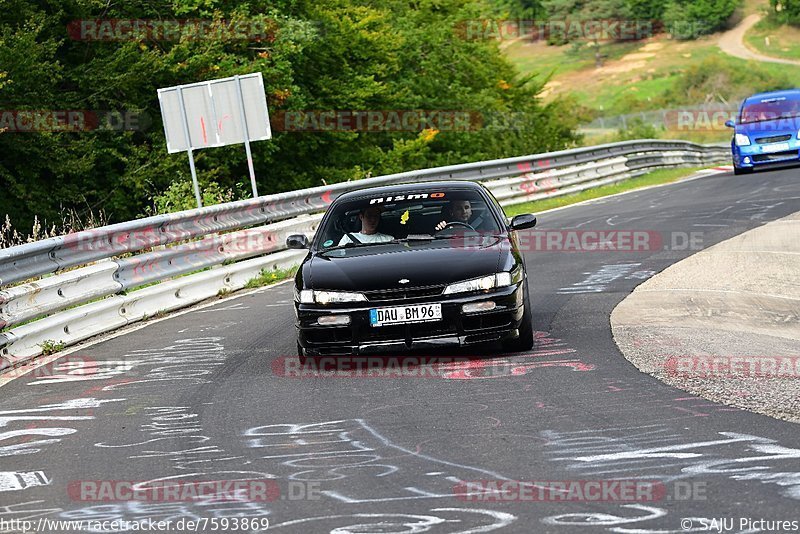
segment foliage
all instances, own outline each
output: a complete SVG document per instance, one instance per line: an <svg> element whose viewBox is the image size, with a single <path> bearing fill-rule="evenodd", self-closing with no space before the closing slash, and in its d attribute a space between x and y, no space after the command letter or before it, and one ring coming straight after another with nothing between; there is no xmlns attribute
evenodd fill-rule
<svg viewBox="0 0 800 534"><path fill-rule="evenodd" d="M742 0L671 0L666 3L664 10L664 23L669 32L677 39L693 39L702 35L725 29L730 18Z"/></svg>
<svg viewBox="0 0 800 534"><path fill-rule="evenodd" d="M782 23L786 23L796 25L800 25L800 0L770 0L770 4L773 11L773 16Z"/></svg>
<svg viewBox="0 0 800 534"><path fill-rule="evenodd" d="M641 139L655 139L659 137L659 130L651 124L646 122L640 118L635 118L628 121L626 128L622 128L617 131L616 136L616 141L623 141Z"/></svg>
<svg viewBox="0 0 800 534"><path fill-rule="evenodd" d="M705 103L725 103L736 102L752 93L779 89L791 87L791 82L786 76L774 75L764 68L756 64L749 65L745 69L715 56L713 56L696 65L691 66L664 95L664 104Z"/></svg>
<svg viewBox="0 0 800 534"><path fill-rule="evenodd" d="M664 6L665 4L663 0L628 0L627 4L632 19L646 21L656 21L662 19L664 12Z"/></svg>
<svg viewBox="0 0 800 534"><path fill-rule="evenodd" d="M164 192L153 197L153 205L146 210L146 215L152 215L176 212L196 208L197 205L191 178L172 182ZM243 183L236 184L236 190L229 188L223 188L216 182L212 181L207 184L200 184L201 195L203 206L207 206L246 198L247 194L243 190Z"/></svg>
<svg viewBox="0 0 800 534"><path fill-rule="evenodd" d="M495 0L496 10L505 14L511 18L518 19L541 19L545 18L545 11L541 0Z"/></svg>
<svg viewBox="0 0 800 534"><path fill-rule="evenodd" d="M664 29L675 37L681 39L693 39L725 28L728 21L741 0L655 0L542 0L542 5L550 19L581 21L625 20L632 21L632 28L637 23L642 24L641 28L649 27L648 22L656 30L663 24ZM576 35L553 33L549 38L550 44L564 44L578 40L593 41L596 47L599 41L586 35ZM520 8L523 0L496 0L499 4L514 3ZM800 0L770 0L774 2L798 3ZM649 32L641 31L639 38L646 37ZM598 66L601 59L598 55Z"/></svg>
<svg viewBox="0 0 800 534"><path fill-rule="evenodd" d="M544 5L551 19L559 21L566 21L583 23L614 20L618 21L628 19L630 15L630 10L626 0L544 0ZM592 42L599 54L599 44L601 40L609 40L599 31L589 31L591 26L574 25L573 28L587 29L586 33L582 31L577 34L568 30L564 33L554 31L549 37L549 43L554 44L563 44L576 41L587 41Z"/></svg>
<svg viewBox="0 0 800 534"><path fill-rule="evenodd" d="M267 270L266 268L261 270L260 274L256 277L248 281L244 287L246 289L252 289L268 285L294 277L300 265L296 265L286 269Z"/></svg>
<svg viewBox="0 0 800 534"><path fill-rule="evenodd" d="M66 348L66 344L63 341L45 340L39 346L44 356L54 354L63 350Z"/></svg>
<svg viewBox="0 0 800 534"><path fill-rule="evenodd" d="M461 22L486 17L493 11L483 0L246 0L238 2L185 0L109 3L98 0L65 0L58 2L0 1L0 101L4 110L59 110L120 111L137 120L130 128L103 127L84 131L0 132L0 218L6 214L20 227L30 227L35 213L45 221L59 221L61 210L74 210L82 217L102 209L113 223L147 213L194 206L187 191L188 165L186 154L167 155L157 88L261 71L273 123L274 139L252 144L253 160L261 195L401 170L526 154L574 146L579 139L569 107L561 101L544 105L538 96L546 79L519 76L493 41L459 39L456 30ZM469 112L485 118L516 114L515 127L461 131L339 131L305 132L287 131L279 113L300 110L453 110ZM184 33L176 37L130 33L126 39L90 40L74 38L74 20L212 20L215 39ZM199 181L211 190L212 201L245 195L249 187L247 163L242 145L196 151L195 158ZM221 30L236 24L269 28L265 37L247 40Z"/></svg>

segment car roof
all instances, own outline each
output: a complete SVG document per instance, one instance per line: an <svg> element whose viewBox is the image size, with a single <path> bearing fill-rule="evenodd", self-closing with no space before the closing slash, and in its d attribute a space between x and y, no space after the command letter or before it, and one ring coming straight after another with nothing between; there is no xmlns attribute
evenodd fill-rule
<svg viewBox="0 0 800 534"><path fill-rule="evenodd" d="M744 103L749 104L767 99L780 98L785 98L791 100L800 100L800 89L790 89L786 90L774 91L755 94L745 99Z"/></svg>
<svg viewBox="0 0 800 534"><path fill-rule="evenodd" d="M439 181L408 183L367 188L361 189L343 194L336 198L336 202L345 201L361 198L365 196L389 196L394 194L417 193L415 192L445 189L465 189L477 191L481 190L485 191L485 187L480 183L469 181L449 180L451 181Z"/></svg>

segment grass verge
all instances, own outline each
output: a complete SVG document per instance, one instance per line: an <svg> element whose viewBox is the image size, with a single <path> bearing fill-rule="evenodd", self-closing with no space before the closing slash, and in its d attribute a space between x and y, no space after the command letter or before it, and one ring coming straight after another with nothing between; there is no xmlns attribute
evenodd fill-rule
<svg viewBox="0 0 800 534"><path fill-rule="evenodd" d="M782 24L766 16L745 34L745 41L748 46L767 56L795 60L800 60L800 28Z"/></svg>
<svg viewBox="0 0 800 534"><path fill-rule="evenodd" d="M638 177L616 183L589 189L578 193L509 206L503 209L509 217L526 213L534 213L565 206L592 199L611 195L644 187L675 182L690 175L705 167L689 167L676 169L660 169Z"/></svg>
<svg viewBox="0 0 800 534"><path fill-rule="evenodd" d="M285 269L269 270L263 269L258 276L248 281L244 288L245 289L251 289L261 287L294 277L300 265Z"/></svg>

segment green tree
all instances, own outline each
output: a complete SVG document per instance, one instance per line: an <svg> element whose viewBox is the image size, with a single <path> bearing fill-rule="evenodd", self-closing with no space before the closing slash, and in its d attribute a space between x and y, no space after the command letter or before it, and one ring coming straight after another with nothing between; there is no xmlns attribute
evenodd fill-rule
<svg viewBox="0 0 800 534"><path fill-rule="evenodd" d="M770 0L770 4L773 10L774 15L780 22L796 25L800 25L800 0Z"/></svg>
<svg viewBox="0 0 800 534"><path fill-rule="evenodd" d="M520 77L494 42L461 39L457 32L462 21L489 17L493 9L481 0L243 0L235 3L221 0L137 0L113 4L98 0L63 0L59 2L0 1L0 110L118 110L138 119L138 126L130 129L94 128L84 132L0 132L0 218L7 213L19 227L29 227L36 214L48 225L60 219L61 210L77 210L80 214L103 210L112 223L130 219L152 208L174 210L186 196L189 170L186 154L167 155L157 88L253 72L262 72L275 137L251 145L260 193L267 194L395 171L560 149L576 144L574 107L561 100L544 105L537 96L546 80ZM441 127L417 131L345 131L293 132L280 122L281 112L301 111L446 110L472 114L483 127L464 132ZM198 174L206 196L215 202L244 194L236 184L249 183L247 163L241 145L195 151ZM75 20L205 20L213 23L205 35L182 32L170 39L151 34L133 34L124 39L94 40L75 38ZM265 36L243 39L225 30L237 26L266 28Z"/></svg>
<svg viewBox="0 0 800 534"><path fill-rule="evenodd" d="M497 10L508 15L509 17L519 19L535 19L544 18L545 11L541 0L497 0L496 4Z"/></svg>
<svg viewBox="0 0 800 534"><path fill-rule="evenodd" d="M726 28L730 18L742 0L671 0L666 3L664 14L664 23L668 31L675 37L679 39L694 39L702 35L715 32Z"/></svg>
<svg viewBox="0 0 800 534"><path fill-rule="evenodd" d="M664 12L664 0L627 0L627 3L630 15L633 19L645 21L659 21L662 19Z"/></svg>
<svg viewBox="0 0 800 534"><path fill-rule="evenodd" d="M626 22L630 17L630 9L625 0L545 0L545 5L551 18L567 22L566 33L553 35L552 42L556 43L563 42L584 43L593 47L596 67L601 67L603 63L602 42L624 38L622 33L615 34L602 28L605 22L612 21Z"/></svg>

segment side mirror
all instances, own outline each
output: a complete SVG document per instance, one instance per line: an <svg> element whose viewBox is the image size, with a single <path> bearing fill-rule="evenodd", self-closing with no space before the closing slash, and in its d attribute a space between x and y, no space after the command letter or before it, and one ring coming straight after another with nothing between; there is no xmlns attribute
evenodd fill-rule
<svg viewBox="0 0 800 534"><path fill-rule="evenodd" d="M515 230L513 231L526 229L534 227L537 223L537 219L535 215L531 214L522 214L514 217L511 221L510 229Z"/></svg>
<svg viewBox="0 0 800 534"><path fill-rule="evenodd" d="M724 123L726 127L733 128L735 127L735 123L733 120L729 120Z"/></svg>
<svg viewBox="0 0 800 534"><path fill-rule="evenodd" d="M290 249L309 249L309 243L307 237L303 234L294 234L287 237L286 242L286 246Z"/></svg>

